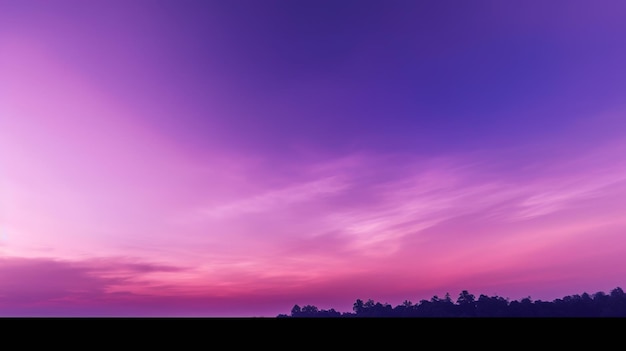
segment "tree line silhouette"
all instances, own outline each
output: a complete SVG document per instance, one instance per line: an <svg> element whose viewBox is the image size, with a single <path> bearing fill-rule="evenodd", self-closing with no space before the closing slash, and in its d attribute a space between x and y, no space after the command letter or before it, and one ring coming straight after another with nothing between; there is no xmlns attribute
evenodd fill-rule
<svg viewBox="0 0 626 351"><path fill-rule="evenodd" d="M450 294L446 294L444 298L440 298L436 295L429 300L424 299L415 304L408 300L394 307L390 304L377 302L371 299L364 301L358 298L353 305L353 312L339 312L332 308L328 310L320 309L312 305L306 305L302 307L294 304L290 315L280 314L277 318L315 318L319 317L334 318L379 317L626 317L626 293L618 286L608 294L600 291L592 295L586 293L567 296L552 301L532 300L529 296L518 301L498 296L487 296L482 294L477 298L466 290L462 290L455 302L451 299Z"/></svg>

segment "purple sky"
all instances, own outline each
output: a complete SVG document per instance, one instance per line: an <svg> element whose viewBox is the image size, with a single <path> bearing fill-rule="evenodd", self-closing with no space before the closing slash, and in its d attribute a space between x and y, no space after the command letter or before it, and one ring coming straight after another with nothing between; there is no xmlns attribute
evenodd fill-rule
<svg viewBox="0 0 626 351"><path fill-rule="evenodd" d="M626 3L622 1L468 1L262 0L197 1L185 0L77 1L0 0L0 316L273 316L289 312L295 303L348 312L357 298L397 304L460 292L546 300L626 286Z"/></svg>

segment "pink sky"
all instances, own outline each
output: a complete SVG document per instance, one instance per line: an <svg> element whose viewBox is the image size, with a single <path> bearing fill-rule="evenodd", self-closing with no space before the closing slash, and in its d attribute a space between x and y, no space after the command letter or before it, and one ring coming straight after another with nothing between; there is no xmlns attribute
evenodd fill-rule
<svg viewBox="0 0 626 351"><path fill-rule="evenodd" d="M0 26L0 315L274 316L289 312L294 304L349 311L357 298L397 304L468 290L472 293L547 300L584 292L592 293L626 286L626 182L625 101L617 99L583 106L571 120L559 116L556 130L551 113L566 96L534 101L532 106L511 113L516 116L545 114L532 122L537 135L495 126L462 140L462 131L451 138L457 147L359 147L383 141L360 125L374 128L374 118L324 135L325 124L311 124L295 129L272 127L283 122L259 115L257 122L240 117L258 110L265 114L298 111L287 88L257 94L248 99L231 95L243 79L209 67L204 72L215 79L202 83L206 98L196 105L187 104L198 96L185 92L184 68L157 80L141 75L169 65L191 63L173 54L149 61L152 68L141 71L142 57L133 48L133 39L146 38L142 48L157 46L146 33L157 27L166 12L148 12L142 22L126 20L118 30L89 32L104 45L74 52L67 48L89 41L76 30L93 14L72 17L68 11L43 9L32 13L14 4L15 18ZM350 109L327 94L338 87L320 80L303 91L318 91L331 110L345 113ZM441 136L422 131L414 137L430 141ZM106 49L120 50L100 62L96 57ZM302 117L320 112L312 105L302 107ZM277 146L257 147L262 141L280 137ZM265 80L263 73L247 73L251 79ZM577 87L562 93L577 99ZM117 35L127 30L134 34L116 41ZM556 39L565 29L559 27L551 32ZM594 14L593 21L607 21L601 14ZM352 130L358 137L340 137ZM221 49L232 48L216 39ZM428 114L426 106L415 113ZM134 18L131 14L110 16Z"/></svg>

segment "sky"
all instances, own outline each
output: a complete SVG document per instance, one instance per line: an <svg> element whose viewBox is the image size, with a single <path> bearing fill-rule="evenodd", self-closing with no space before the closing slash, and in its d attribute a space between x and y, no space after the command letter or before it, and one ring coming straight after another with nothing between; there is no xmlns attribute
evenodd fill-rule
<svg viewBox="0 0 626 351"><path fill-rule="evenodd" d="M570 295L626 288L626 27L626 2L619 0L522 1L384 0L130 0L0 0L0 316L39 316L270 317L289 313L295 304L349 312L357 298L395 305L450 294L454 301L463 289L473 294L548 301Z"/></svg>

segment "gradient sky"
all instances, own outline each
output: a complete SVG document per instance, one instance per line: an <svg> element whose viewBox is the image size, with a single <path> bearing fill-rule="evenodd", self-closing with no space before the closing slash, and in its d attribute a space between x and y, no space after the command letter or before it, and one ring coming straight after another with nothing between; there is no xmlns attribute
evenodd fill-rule
<svg viewBox="0 0 626 351"><path fill-rule="evenodd" d="M455 300L461 290L516 299L551 300L568 295L626 287L626 1L524 1L210 0L51 1L0 0L0 316L275 316L289 311L296 304L348 312L357 298L396 304L450 294Z"/></svg>

